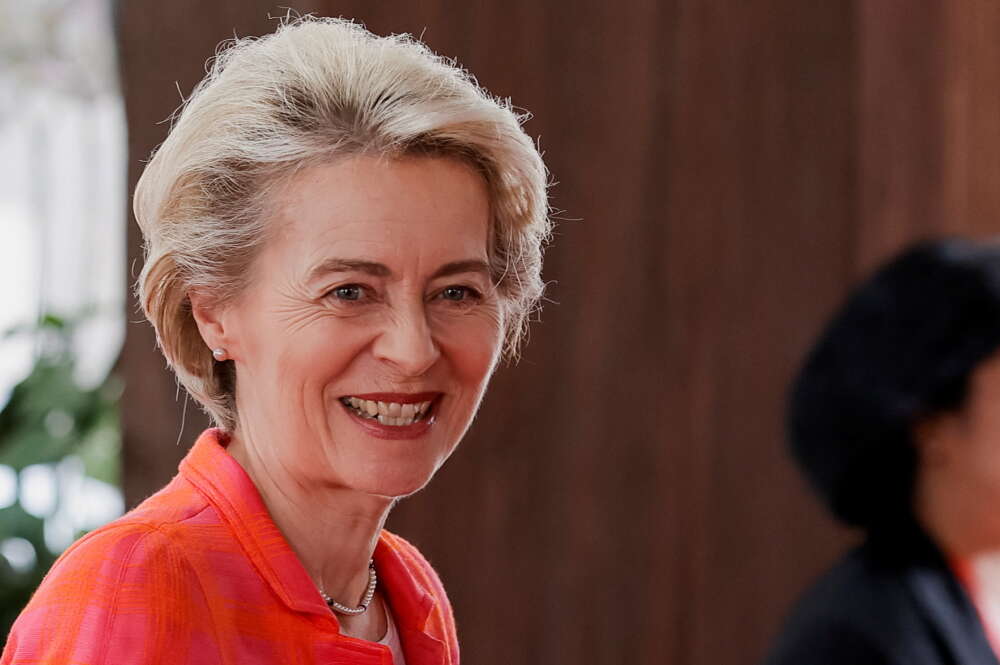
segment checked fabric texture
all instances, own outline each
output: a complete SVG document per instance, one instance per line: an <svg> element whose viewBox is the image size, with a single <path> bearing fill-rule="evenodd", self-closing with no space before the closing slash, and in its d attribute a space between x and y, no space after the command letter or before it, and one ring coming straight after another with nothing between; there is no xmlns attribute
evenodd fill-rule
<svg viewBox="0 0 1000 665"><path fill-rule="evenodd" d="M60 557L16 622L0 659L0 665L138 665L170 663L195 665L266 664L393 665L388 647L341 635L336 621L300 562L272 520L255 487L240 465L226 453L224 433L211 429L204 432L182 462L177 476L163 489L122 518L85 536ZM398 628L407 665L459 665L459 653L451 607L436 572L411 544L388 532L383 532L374 554L381 589L390 606Z"/></svg>

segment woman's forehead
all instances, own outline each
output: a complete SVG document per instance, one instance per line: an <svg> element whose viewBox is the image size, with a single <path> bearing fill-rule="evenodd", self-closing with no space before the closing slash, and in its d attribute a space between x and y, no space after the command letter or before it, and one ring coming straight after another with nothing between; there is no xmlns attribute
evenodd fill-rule
<svg viewBox="0 0 1000 665"><path fill-rule="evenodd" d="M480 175L467 166L453 160L429 157L400 160L380 160L369 157L357 157L308 169L290 180L274 206L275 233L273 250L290 254L311 263L362 261L386 264L416 256L443 262L486 261L490 209L487 189Z"/></svg>

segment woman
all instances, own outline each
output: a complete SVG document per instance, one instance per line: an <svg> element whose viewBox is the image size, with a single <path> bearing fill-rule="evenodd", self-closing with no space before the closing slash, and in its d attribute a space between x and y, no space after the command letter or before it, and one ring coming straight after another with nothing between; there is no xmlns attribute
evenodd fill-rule
<svg viewBox="0 0 1000 665"><path fill-rule="evenodd" d="M420 490L452 452L470 424L502 351L515 351L529 312L540 295L541 246L548 233L545 168L509 106L485 94L467 74L408 37L379 38L348 21L310 18L281 26L274 35L232 43L215 61L142 176L135 193L135 213L145 236L147 256L137 289L170 367L218 426L200 436L172 482L125 517L81 539L61 557L18 619L0 663L389 663L415 665L459 662L451 608L435 572L412 546L381 528L395 500Z"/></svg>
<svg viewBox="0 0 1000 665"><path fill-rule="evenodd" d="M811 352L792 389L788 416L793 454L836 518L866 531L867 541L849 554L815 584L794 609L768 661L771 665L816 664L997 665L1000 629L996 611L1000 579L995 572L1000 550L1000 335L1000 246L953 239L920 245L885 266L850 297Z"/></svg>

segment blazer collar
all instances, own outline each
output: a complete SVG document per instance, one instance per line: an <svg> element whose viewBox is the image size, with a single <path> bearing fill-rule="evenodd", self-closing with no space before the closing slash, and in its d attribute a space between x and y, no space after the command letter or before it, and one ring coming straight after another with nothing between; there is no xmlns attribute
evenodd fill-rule
<svg viewBox="0 0 1000 665"><path fill-rule="evenodd" d="M209 429L202 434L180 465L180 474L194 485L218 511L258 571L282 601L292 610L319 615L336 621L302 564L272 519L257 489L243 468L225 450L225 434L216 429ZM403 552L410 546L383 530L373 556L383 589L404 640L407 662L417 664L426 662L443 663L446 651L443 643L432 634L440 628L431 618L438 615L436 600Z"/></svg>
<svg viewBox="0 0 1000 665"><path fill-rule="evenodd" d="M913 525L907 532L900 534L893 548L897 556L902 556L905 548L907 561L904 569L903 580L918 609L938 636L949 657L949 661L959 665L1000 665L985 632L978 612L972 601L951 569L944 555L928 534L918 527Z"/></svg>
<svg viewBox="0 0 1000 665"><path fill-rule="evenodd" d="M977 611L951 574L942 575L940 570L924 567L913 567L906 574L906 582L917 605L941 638L956 665L997 665L998 661L987 638Z"/></svg>
<svg viewBox="0 0 1000 665"><path fill-rule="evenodd" d="M441 611L435 598L419 577L414 566L407 563L405 552L410 546L388 532L383 532L377 545L373 557L381 581L385 582L383 587L385 596L395 619L401 636L406 662L413 665L424 663L451 663L446 646L436 635L444 636L444 627L441 620Z"/></svg>
<svg viewBox="0 0 1000 665"><path fill-rule="evenodd" d="M179 473L195 486L217 510L255 567L281 600L291 609L325 616L331 614L307 572L272 519L256 487L242 467L225 449L226 435L218 429L209 429L202 433L187 456L180 462Z"/></svg>

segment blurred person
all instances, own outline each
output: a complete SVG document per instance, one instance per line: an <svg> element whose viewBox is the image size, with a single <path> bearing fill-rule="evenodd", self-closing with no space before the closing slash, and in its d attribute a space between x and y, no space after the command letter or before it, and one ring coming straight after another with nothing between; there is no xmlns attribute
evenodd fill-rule
<svg viewBox="0 0 1000 665"><path fill-rule="evenodd" d="M793 609L766 662L770 665L814 664L996 665L1000 632L997 567L1000 555L1000 254L1000 244L946 239L919 244L883 267L850 296L811 351L790 392L788 423L793 455L836 519L864 530L867 539L818 580Z"/></svg>
<svg viewBox="0 0 1000 665"><path fill-rule="evenodd" d="M267 37L234 41L219 55L144 172L135 192L135 212L146 242L146 260L137 289L165 357L186 389L217 424L199 437L170 484L119 520L80 539L56 563L12 629L1 663L352 663L430 665L459 663L459 650L450 603L434 570L413 546L382 528L394 502L423 488L464 437L502 352L515 353L529 313L541 295L541 250L549 231L544 164L511 108L480 89L469 75L408 36L378 37L350 21L308 18L284 24Z"/></svg>

